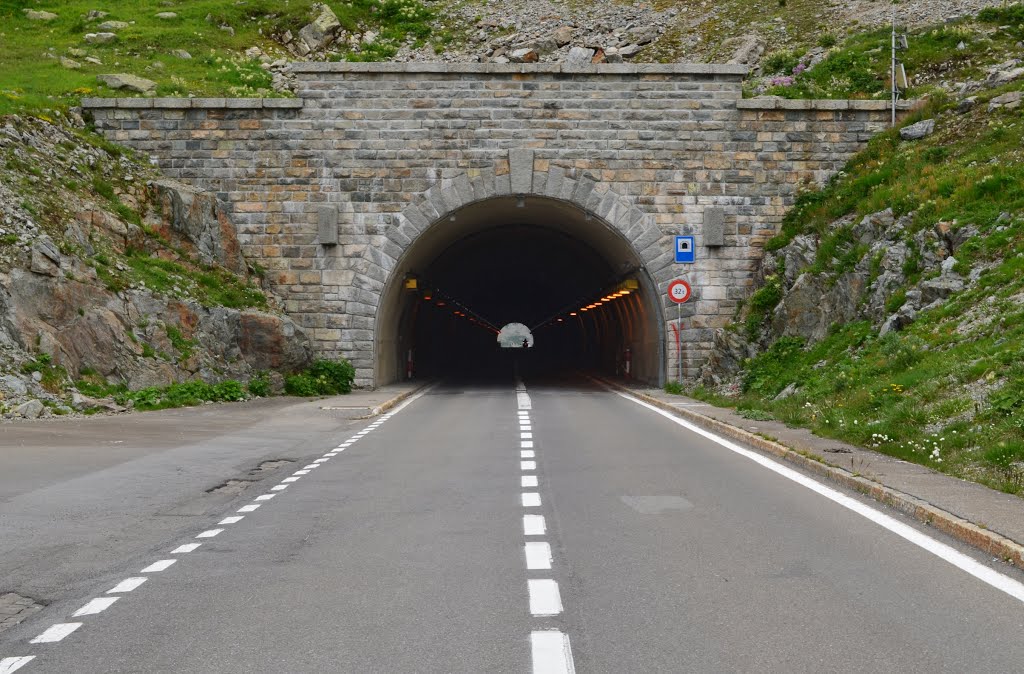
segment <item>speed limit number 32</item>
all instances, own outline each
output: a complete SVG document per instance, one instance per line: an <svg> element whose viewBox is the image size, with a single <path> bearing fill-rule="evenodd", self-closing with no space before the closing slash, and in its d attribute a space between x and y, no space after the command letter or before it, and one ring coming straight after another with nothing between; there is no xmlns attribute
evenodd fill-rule
<svg viewBox="0 0 1024 674"><path fill-rule="evenodd" d="M673 280L668 287L668 295L671 300L678 304L684 303L690 299L692 292L690 285L685 280Z"/></svg>

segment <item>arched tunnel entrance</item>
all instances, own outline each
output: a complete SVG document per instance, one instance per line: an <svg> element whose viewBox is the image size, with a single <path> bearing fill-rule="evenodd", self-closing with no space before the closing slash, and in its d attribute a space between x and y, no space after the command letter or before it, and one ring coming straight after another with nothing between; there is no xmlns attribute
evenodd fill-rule
<svg viewBox="0 0 1024 674"><path fill-rule="evenodd" d="M554 375L581 370L624 376L660 385L664 376L663 323L655 289L632 245L615 228L570 203L549 198L513 195L476 202L444 216L428 228L410 245L389 278L377 318L376 382L383 384L412 376L418 378L469 376L475 378L508 377L516 366L523 375ZM497 337L502 327L515 322L528 327L532 344L517 344L518 348L502 348Z"/></svg>

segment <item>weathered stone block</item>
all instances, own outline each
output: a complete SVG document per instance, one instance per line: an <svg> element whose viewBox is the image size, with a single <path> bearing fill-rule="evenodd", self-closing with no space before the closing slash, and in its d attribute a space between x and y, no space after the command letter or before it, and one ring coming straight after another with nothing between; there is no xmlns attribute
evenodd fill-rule
<svg viewBox="0 0 1024 674"><path fill-rule="evenodd" d="M338 244L338 210L336 206L332 205L319 206L317 210L318 226L318 238L320 245L327 246L334 246Z"/></svg>
<svg viewBox="0 0 1024 674"><path fill-rule="evenodd" d="M718 247L726 245L725 244L724 209L717 207L705 207L703 216L704 220L702 230L702 244L709 247Z"/></svg>

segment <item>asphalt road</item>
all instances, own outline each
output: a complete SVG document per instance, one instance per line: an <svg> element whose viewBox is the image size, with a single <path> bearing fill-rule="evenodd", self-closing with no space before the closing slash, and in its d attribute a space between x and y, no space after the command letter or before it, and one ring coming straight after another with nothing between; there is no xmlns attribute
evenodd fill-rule
<svg viewBox="0 0 1024 674"><path fill-rule="evenodd" d="M1024 601L1011 595L1022 579L1013 569L938 538L937 547L994 575L986 582L856 511L861 499L833 500L615 393L586 385L527 381L523 391L509 383L436 387L397 411L372 421L328 420L292 407L254 418L252 428L198 434L187 442L159 442L134 460L92 470L86 465L49 484L26 458L16 469L37 477L0 504L0 593L34 584L54 594L51 605L0 637L0 672L190 672L559 672L712 672L716 671L1013 672L1024 662ZM209 485L185 464L212 456L237 468L248 441L261 447L254 466L276 454L295 460L237 494L205 495ZM63 524L38 522L32 540L10 518L11 503L44 505L48 498L74 518L80 503L91 509L111 508L110 522L91 516L92 538ZM180 516L156 515L150 503L135 520L125 514L147 489L178 505ZM77 571L63 574L46 564L39 539L53 536L54 555ZM109 543L111 538L143 537L144 544ZM87 547L111 548L103 555L89 554ZM56 640L32 644L49 631ZM18 545L6 536L21 530ZM174 488L159 488L175 475Z"/></svg>

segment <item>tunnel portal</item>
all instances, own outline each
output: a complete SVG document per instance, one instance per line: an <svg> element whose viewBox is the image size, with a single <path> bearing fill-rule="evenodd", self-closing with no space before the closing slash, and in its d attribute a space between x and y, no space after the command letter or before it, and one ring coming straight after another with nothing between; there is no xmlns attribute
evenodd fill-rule
<svg viewBox="0 0 1024 674"><path fill-rule="evenodd" d="M523 195L486 199L446 215L425 230L399 263L385 292L379 317L376 377L381 382L413 377L471 376L476 377L506 376L516 366L521 372L553 375L579 369L633 377L658 384L663 360L660 310L652 295L652 285L632 245L605 222L575 205L550 198ZM496 338L502 326L514 322L522 323L532 334L533 344L525 349L502 349Z"/></svg>

